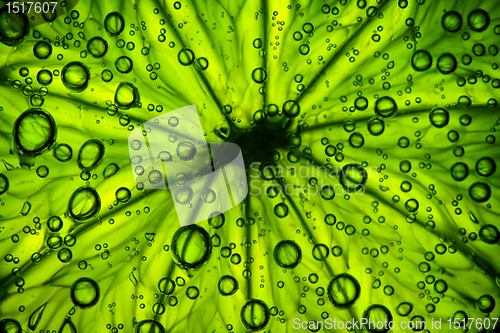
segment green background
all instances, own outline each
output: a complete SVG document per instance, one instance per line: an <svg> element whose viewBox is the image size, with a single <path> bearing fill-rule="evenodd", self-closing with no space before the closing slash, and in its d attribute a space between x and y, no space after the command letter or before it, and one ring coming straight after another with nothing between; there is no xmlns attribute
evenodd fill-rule
<svg viewBox="0 0 500 333"><path fill-rule="evenodd" d="M304 321L369 319L402 322L425 320L430 332L450 332L447 319L491 318L491 327L499 315L500 283L498 175L499 75L500 10L497 1L298 1L85 1L59 4L58 17L43 16L49 22L30 27L31 14L17 17L0 9L0 305L0 332L75 332L293 332L294 317ZM240 144L247 167L250 194L242 204L212 219L181 229L169 191L144 190L134 179L128 149L128 135L135 128L158 115L195 103L208 142L230 141ZM442 330L430 328L432 319L442 318ZM470 320L471 332L486 332Z"/></svg>

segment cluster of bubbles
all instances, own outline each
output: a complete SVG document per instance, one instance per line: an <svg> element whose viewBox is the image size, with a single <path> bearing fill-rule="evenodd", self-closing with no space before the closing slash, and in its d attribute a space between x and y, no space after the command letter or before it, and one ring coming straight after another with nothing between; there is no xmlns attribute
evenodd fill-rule
<svg viewBox="0 0 500 333"><path fill-rule="evenodd" d="M465 156L464 138L479 138L471 129L476 118L472 107L496 108L496 98L490 98L482 104L462 92L454 104L436 103L425 109L426 130L415 130L415 149L422 149L422 139L429 133L451 150L454 160L431 161L430 152L420 163L410 155L397 152L408 151L413 142L407 135L420 120L416 115L406 130L405 118L414 111L409 100L401 102L402 93L410 94L424 74L456 79L454 89L476 84L478 77L491 89L500 89L500 80L480 69L465 78L462 69L499 52L494 40L489 46L486 39L474 41L463 55L433 46L421 48L423 30L409 17L405 22L414 36L403 38L410 53L395 61L387 53L375 52L374 57L387 62L382 71L381 94L363 95L363 83L370 92L376 79L355 75L354 86L361 88L354 98L340 97L342 108L335 104L330 112L323 111L331 96L324 96L318 83L332 64L323 54L316 57L321 70L312 79L300 65L287 84L296 84L294 94L284 96L268 95L276 81L274 65L269 64L273 52L292 44L289 58L301 58L309 67L316 52L315 37L326 35L326 51L341 49L351 65L365 52L333 44L330 34L352 24L384 18L385 9L357 0L354 7L361 14L350 23L340 18L348 0L341 0L337 6L321 5L316 16L305 18L300 4L286 6L305 22L290 31L290 43L284 35L289 22L281 21L278 11L269 12L272 27L278 31L272 42L270 36L252 38L249 48L261 57L250 66L240 64L248 71L245 84L257 86L257 98L265 97L260 109L246 110L235 103L218 103L219 110L203 110L207 114L231 123L213 130L221 140L277 140L263 143L277 148L263 161L260 154L244 151L245 158L259 159L258 180L266 185L263 196L247 199L248 212L211 214L205 223L177 227L173 221L159 227L173 232L158 253L169 252L174 264L154 282L154 301L145 319L131 321L134 332L168 332L165 322L157 318L172 310L186 311L182 304L206 301L207 289L193 285L215 271L222 274L209 283L223 302L234 302L239 319L231 318L225 328L231 332L239 325L251 332L274 328L273 316L278 324L288 324L291 314L286 304L279 306L278 293L299 284L299 296L286 294L299 316L316 312L325 320L332 312L348 309L374 321L393 321L396 315L416 323L445 308L438 304L448 297L456 297L456 281L438 260L468 251L468 259L489 273L498 287L498 265L488 263L478 243L466 248L478 238L483 246L498 246L500 237L493 206L498 150L488 156L482 152ZM11 87L29 98L30 107L17 114L10 131L10 153L18 159L21 170L35 167L36 176L47 183L58 177L56 167L36 164L49 156L62 165L74 165L84 186L72 186L62 211L52 212L45 218L33 217L34 226L21 229L26 236L44 236L42 248L29 255L32 267L56 251L57 264L73 264L68 296L73 308L61 322L59 332L77 332L74 314L79 309L100 309L107 291L105 278L92 273L91 259L75 261L74 257L82 257L77 239L88 229L115 222L117 208L126 207L125 217L134 216L129 209L154 196L139 186L126 186L116 174L126 167L102 139L88 138L78 146L60 140L60 133L67 125L52 107L43 107L50 90L58 91L60 83L70 99L95 94L98 84L109 83L111 100L106 101L105 115L116 116L125 136L134 129L144 110L169 111L151 103L144 108L141 101L152 99L137 79L145 70L157 86L160 73L171 70L174 64L142 63L156 50L145 45L135 54L136 43L123 40L129 17L117 11L106 13L94 35L85 37L79 11L74 10L62 20L83 31L51 41L36 30L30 38L30 17L23 13L15 15L0 7L0 42L7 48L28 47L41 68L20 67L17 78L7 80ZM479 7L466 13L448 9L441 16L439 32L468 41L472 34L500 33L500 26L492 27L489 12ZM381 259L398 251L402 254L406 235L385 245L384 234L405 228L378 212L386 204L401 216L411 234L421 226L432 240L438 234L439 242L432 250L410 254L411 265L400 253L395 261ZM192 68L200 84L213 84L207 78L221 63L185 43L170 41L167 46L175 50L177 64L188 74ZM481 293L471 300L464 296L464 307L450 315L455 321L468 318L472 312L486 316L499 312L494 294ZM16 264L0 293L12 286L22 295L31 281L22 274L36 268L26 267L14 250L3 257L5 264ZM381 286L385 270L397 260L405 263L394 268L393 279L404 269L404 274L418 274L415 297L410 301L395 281ZM25 185L9 162L2 160L7 171L0 174L0 195L16 197ZM309 176L298 188L298 201L287 192L287 186L300 175L300 168L310 162L325 169L329 177ZM34 332L47 317L52 300L39 303L25 320L26 326ZM352 204L354 195L367 192L360 209L372 209L378 218L365 215L360 224L355 209L346 215L340 199ZM76 50L82 46L78 59L64 62L60 69L50 70L49 61L65 59L62 54L55 55L58 47L68 48L71 39ZM334 264L357 254L374 264L364 270L373 279L367 284L359 268ZM407 87L395 93L388 79L397 76L394 66L407 63ZM128 275L135 289L151 284L146 264ZM1 317L0 332L21 333L24 325L19 319ZM450 206L439 198L445 186L465 188L464 195L458 194ZM444 209L460 234L456 242L452 231L438 228ZM154 211L159 222L166 214L163 204L134 210L137 215ZM184 161L193 159L195 148L181 143L176 154ZM114 256L107 243L95 245L98 259L106 260ZM268 288L269 280L277 281L271 293L255 292L247 281L260 280L260 289ZM161 27L168 21L178 35L188 22L173 24L172 13L160 19ZM249 253L265 243L265 264L256 269L257 255ZM39 211L26 199L19 214L25 219ZM193 191L185 190L175 195L176 202L187 205L193 198ZM384 26L378 25L370 36L374 43L384 44ZM469 210L468 218L478 232L461 227L462 208ZM383 161L373 178L367 161L380 157ZM161 171L153 170L147 178L152 185L163 182ZM145 250L124 245L130 262ZM387 302L365 296L379 289L392 300ZM200 195L203 202L214 202L218 195L212 189ZM480 138L488 148L497 146L494 133ZM318 308L302 301L311 287ZM131 325L107 323L106 328L115 333ZM194 7L176 1L171 5L173 12ZM379 237L381 246L364 244L370 234ZM154 248L155 232L146 232L147 247ZM139 25L131 24L130 36L147 27L144 21ZM164 97L174 104L185 98L172 93ZM310 105L310 91L318 90L318 104ZM161 45L168 37L165 27L156 38ZM398 9L407 10L412 6L405 0L397 1ZM24 235L12 234L9 240L16 245ZM422 190L426 173L435 180ZM440 164L445 165L446 173L432 173ZM57 17L44 14L44 20L51 25ZM387 138L380 149L371 140ZM488 211L478 219L472 211L482 209ZM402 134L392 138L393 128L399 126ZM284 62L283 73L296 70ZM439 199L437 208L425 200ZM418 7L429 3L424 0L415 0ZM442 81L435 85L436 91L444 89ZM249 127L243 130L245 118L250 118ZM145 295L133 295L132 300L142 300ZM165 154L160 159L167 162L173 157ZM226 244L235 234L240 240ZM185 275L174 277L174 268ZM112 187L111 201L105 188ZM371 333L388 331L368 328ZM316 188L318 196L307 197ZM370 206L366 196L375 197ZM131 145L140 150L139 140ZM145 172L136 166L136 175ZM35 93L32 84L41 85ZM156 8L152 12L157 15L163 12ZM138 304L145 310L147 301ZM106 185L94 185L102 180Z"/></svg>

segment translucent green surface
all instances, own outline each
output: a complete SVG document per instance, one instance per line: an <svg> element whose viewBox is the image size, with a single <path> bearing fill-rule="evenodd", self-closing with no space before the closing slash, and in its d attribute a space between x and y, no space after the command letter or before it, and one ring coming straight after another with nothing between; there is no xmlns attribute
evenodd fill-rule
<svg viewBox="0 0 500 333"><path fill-rule="evenodd" d="M497 1L366 0L316 1L133 1L83 0L67 11L61 2L57 17L8 14L6 5L0 9L0 297L0 333L181 332L343 332L347 329L319 327L329 320L345 323L367 318L374 321L394 320L395 326L425 321L429 332L473 332L492 332L500 313L500 269L499 134L499 80L500 10ZM240 145L247 168L249 195L241 205L207 220L181 229L169 190L146 190L135 182L127 137L137 127L159 115L195 103L208 142L233 142ZM364 327L353 332L387 332L391 330ZM163 181L160 175L150 174L149 182ZM391 331L412 332L405 327ZM441 328L432 327L440 318Z"/></svg>

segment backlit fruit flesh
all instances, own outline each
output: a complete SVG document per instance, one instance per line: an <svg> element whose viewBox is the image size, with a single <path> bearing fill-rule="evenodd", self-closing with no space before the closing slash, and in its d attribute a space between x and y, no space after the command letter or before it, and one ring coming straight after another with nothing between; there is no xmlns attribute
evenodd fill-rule
<svg viewBox="0 0 500 333"><path fill-rule="evenodd" d="M9 14L3 2L0 16L0 333L41 332L294 332L299 327L314 332L346 332L344 326L329 329L318 327L329 318L345 324L365 318L375 321L393 320L397 328L425 322L430 332L441 331L433 325L440 318L442 331L493 332L500 313L500 257L498 253L500 218L498 163L499 87L500 8L496 1L365 0L315 1L80 1L59 3L56 15ZM135 183L127 139L133 130L157 116L195 103L207 143L232 142L240 146L246 166L249 193L245 201L231 210L181 229L169 190L147 190ZM163 181L160 172L150 174L149 182ZM217 200L217 193L203 193L204 200ZM390 331L371 327L368 332Z"/></svg>

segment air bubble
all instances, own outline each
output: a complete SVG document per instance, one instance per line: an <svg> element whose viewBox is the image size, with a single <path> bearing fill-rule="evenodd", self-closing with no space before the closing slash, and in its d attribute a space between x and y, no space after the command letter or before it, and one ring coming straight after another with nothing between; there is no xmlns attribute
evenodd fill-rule
<svg viewBox="0 0 500 333"><path fill-rule="evenodd" d="M334 277L330 282L328 288L328 295L330 300L336 307L341 308L348 308L354 305L354 303L358 300L361 290L359 282L351 275L346 273L342 273Z"/></svg>

